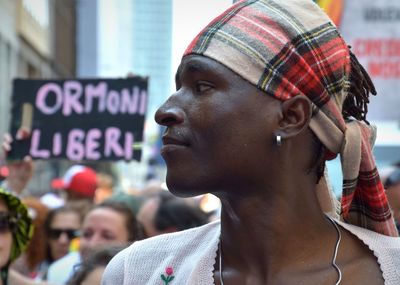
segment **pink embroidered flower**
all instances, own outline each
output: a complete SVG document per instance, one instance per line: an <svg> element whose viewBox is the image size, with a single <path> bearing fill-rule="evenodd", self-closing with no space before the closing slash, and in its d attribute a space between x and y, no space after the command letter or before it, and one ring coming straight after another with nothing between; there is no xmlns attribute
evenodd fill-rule
<svg viewBox="0 0 400 285"><path fill-rule="evenodd" d="M166 276L163 274L161 274L161 278L164 282L164 285L166 285L170 283L174 278L173 272L174 272L172 267L167 267L165 270Z"/></svg>
<svg viewBox="0 0 400 285"><path fill-rule="evenodd" d="M169 276L173 274L173 268L171 267L167 267L165 270L166 274Z"/></svg>

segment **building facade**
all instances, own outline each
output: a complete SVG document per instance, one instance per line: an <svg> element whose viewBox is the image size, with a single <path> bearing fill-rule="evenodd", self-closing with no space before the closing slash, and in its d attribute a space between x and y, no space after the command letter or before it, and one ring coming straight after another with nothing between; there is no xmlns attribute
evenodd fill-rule
<svg viewBox="0 0 400 285"><path fill-rule="evenodd" d="M70 78L75 76L76 50L75 40L76 26L75 1L49 0L0 0L0 110L1 114L0 127L0 137L8 132L11 118L11 105L12 83L15 78L33 79L48 78ZM37 161L35 165L35 175L29 186L30 190L35 193L45 192L49 190L49 180L58 174L59 162L43 162Z"/></svg>

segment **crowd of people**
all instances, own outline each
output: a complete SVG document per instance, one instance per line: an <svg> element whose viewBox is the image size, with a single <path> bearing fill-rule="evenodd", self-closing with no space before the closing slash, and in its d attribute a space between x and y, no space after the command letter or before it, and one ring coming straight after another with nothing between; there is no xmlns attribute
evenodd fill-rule
<svg viewBox="0 0 400 285"><path fill-rule="evenodd" d="M66 171L62 179L53 180L51 186L59 189L40 196L35 196L25 193L25 188L34 173L33 161L28 159L15 165L13 161L9 166L10 174L2 183L0 194L18 201L15 205L23 215L18 212L14 213L14 204L10 204L0 195L0 236L2 240L0 255L5 260L1 262L3 285L34 285L82 284L93 285L100 284L101 277L106 265L115 254L135 241L164 233L179 231L206 224L209 220L210 215L201 210L198 199L181 199L170 194L163 188L162 183L153 181L141 190L134 193L114 191L112 175L96 171L89 166L73 165ZM7 259L15 239L11 219L8 211L25 219L29 229L23 239L24 243L19 245L18 257L13 255L12 259ZM19 179L21 187L16 190L10 187L17 184L12 179ZM2 241L7 232L8 241ZM17 172L22 171L23 175Z"/></svg>
<svg viewBox="0 0 400 285"><path fill-rule="evenodd" d="M376 131L367 119L368 96L377 94L371 79L325 13L311 0L268 1L264 0L244 0L236 3L208 24L191 42L183 56L176 75L176 90L156 112L155 120L165 128L161 153L166 163L168 193L159 183L136 193L114 192L112 177L84 165L73 165L54 185L65 196L53 193L40 197L20 197L33 173L33 161L29 158L10 164L8 176L0 188L0 251L1 285L42 285L197 284L203 285L246 284L352 284L393 285L400 284L400 238L400 165L393 163L393 169L385 175L379 175L372 153ZM332 193L325 164L340 154L343 174L343 193L339 199ZM197 198L210 192L222 201L217 213L203 211ZM5 152L10 150L11 137L6 136L3 145Z"/></svg>

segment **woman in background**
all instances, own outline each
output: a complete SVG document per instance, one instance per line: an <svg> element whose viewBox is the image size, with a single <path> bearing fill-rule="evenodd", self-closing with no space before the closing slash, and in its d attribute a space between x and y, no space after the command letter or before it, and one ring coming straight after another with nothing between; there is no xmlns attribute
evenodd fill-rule
<svg viewBox="0 0 400 285"><path fill-rule="evenodd" d="M65 256L73 250L78 251L79 244L73 245L74 242L78 243L82 221L82 218L72 201L61 207L50 210L43 224L38 226L38 231L34 233L34 237L29 247L26 258L26 263L23 267L25 271L21 271L21 261L10 269L11 276L18 282L18 285L22 284L27 285L35 282L47 280L47 272L50 265ZM35 261L36 268L31 274L27 274L26 264L30 260L31 262Z"/></svg>
<svg viewBox="0 0 400 285"><path fill-rule="evenodd" d="M125 248L128 244L125 246L104 246L100 248L93 250L89 255L86 260L81 263L71 278L67 283L67 285L100 285L102 276L106 266L113 257L120 251Z"/></svg>
<svg viewBox="0 0 400 285"><path fill-rule="evenodd" d="M66 284L70 277L74 275L75 267L85 261L91 253L99 247L106 246L125 245L142 238L142 232L137 221L135 216L130 208L123 203L112 201L105 201L94 206L85 216L82 226L80 240L79 251L75 252L71 252L62 258L53 263L49 268L47 278L48 282L54 284Z"/></svg>
<svg viewBox="0 0 400 285"><path fill-rule="evenodd" d="M49 265L55 261L58 260L68 254L70 250L71 243L74 239L79 237L83 218L77 210L72 203L68 203L61 207L51 210L45 222L44 227L48 240L46 259Z"/></svg>
<svg viewBox="0 0 400 285"><path fill-rule="evenodd" d="M0 285L5 285L9 284L9 280L8 276L10 264L24 251L33 233L33 228L31 220L28 215L27 209L17 197L2 189L0 189L0 272L1 276L0 281Z"/></svg>
<svg viewBox="0 0 400 285"><path fill-rule="evenodd" d="M22 202L28 209L28 213L33 222L34 230L32 238L25 252L13 263L12 268L24 275L34 279L37 278L41 278L48 267L43 265L46 258L46 254L48 239L48 235L46 234L44 226L49 210L40 200L34 197L22 198Z"/></svg>

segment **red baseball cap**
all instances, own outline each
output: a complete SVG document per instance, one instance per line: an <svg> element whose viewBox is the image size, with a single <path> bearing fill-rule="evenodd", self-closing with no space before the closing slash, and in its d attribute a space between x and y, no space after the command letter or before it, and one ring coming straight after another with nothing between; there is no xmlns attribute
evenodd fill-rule
<svg viewBox="0 0 400 285"><path fill-rule="evenodd" d="M62 178L53 179L51 183L52 188L57 189L62 189L76 193L83 197L92 198L94 197L97 186L96 172L92 169L88 167L80 165L75 165L70 167Z"/></svg>
<svg viewBox="0 0 400 285"><path fill-rule="evenodd" d="M6 166L1 166L0 169L0 176L1 178L5 178L8 177L9 173L9 168Z"/></svg>

